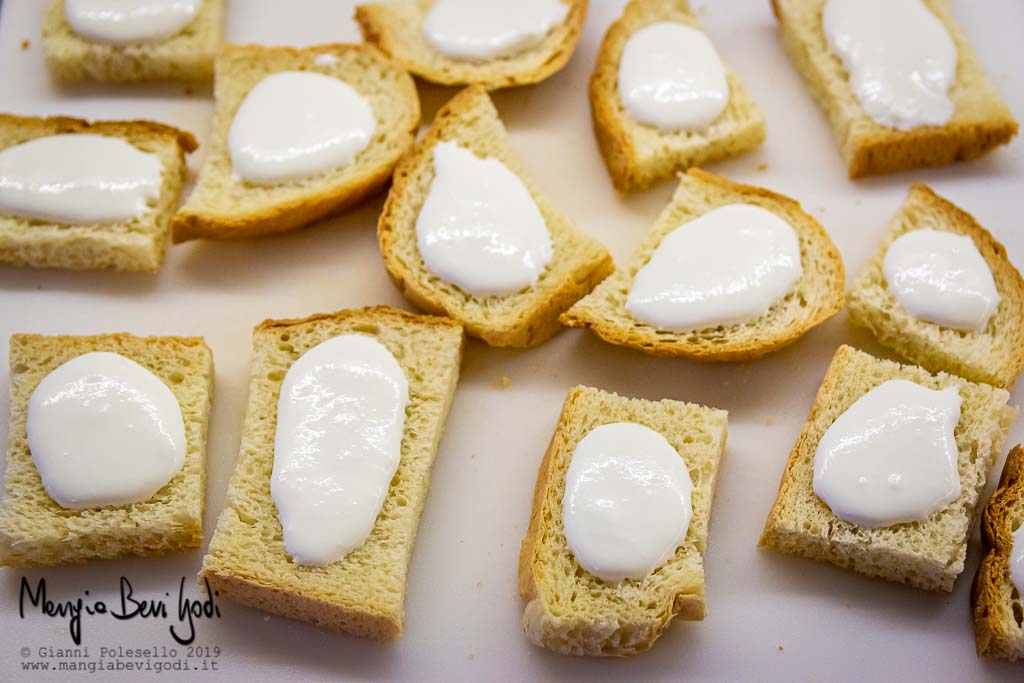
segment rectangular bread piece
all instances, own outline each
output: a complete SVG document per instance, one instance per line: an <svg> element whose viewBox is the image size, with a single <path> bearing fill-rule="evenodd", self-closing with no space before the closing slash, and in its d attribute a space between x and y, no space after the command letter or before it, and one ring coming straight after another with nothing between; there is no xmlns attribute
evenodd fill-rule
<svg viewBox="0 0 1024 683"><path fill-rule="evenodd" d="M702 620L706 614L704 565L710 514L720 463L727 439L727 411L672 400L652 401L627 398L589 387L577 386L568 393L556 430L539 469L528 532L522 544L519 563L519 593L527 601L522 625L530 642L563 654L602 656L625 656L647 651L675 619ZM642 580L627 579L616 584L605 582L582 569L567 546L561 517L566 475L577 444L593 429L612 422L635 422L661 433L686 462L693 485L692 498L693 514L684 544L664 564Z"/></svg>
<svg viewBox="0 0 1024 683"><path fill-rule="evenodd" d="M380 640L397 640L402 635L407 572L419 519L428 492L430 472L457 382L464 340L462 327L450 319L415 315L384 306L315 316L300 320L266 321L255 328L248 403L240 453L221 514L200 573L220 595L249 606L330 629ZM369 539L338 562L320 567L297 565L285 551L280 520L270 490L277 419L277 404L283 380L292 363L314 346L346 332L370 335L389 349L407 375L410 396L401 448L401 461Z"/></svg>
<svg viewBox="0 0 1024 683"><path fill-rule="evenodd" d="M625 192L642 190L683 170L741 154L759 145L766 138L764 117L735 72L724 64L730 92L728 105L715 121L702 130L667 132L636 121L625 108L619 94L619 67L626 44L635 33L655 23L672 22L700 30L699 22L690 9L688 0L631 0L618 20L608 29L601 46L595 70L590 79L589 92L595 135L616 189Z"/></svg>
<svg viewBox="0 0 1024 683"><path fill-rule="evenodd" d="M946 371L974 381L1009 387L1015 382L1024 364L1024 280L1009 259L1005 248L974 217L921 184L913 184L905 201L893 218L876 254L854 284L847 297L852 322L871 330L879 341L905 358L933 372ZM922 229L943 231L970 238L990 269L1000 298L997 310L982 331L960 331L913 317L897 301L887 286L884 271L885 254L894 241L908 232Z"/></svg>
<svg viewBox="0 0 1024 683"><path fill-rule="evenodd" d="M821 17L826 0L771 0L780 25L783 45L813 96L826 113L851 178L889 173L974 159L1009 141L1017 134L1018 124L985 72L966 36L950 15L947 0L922 0L945 26L957 47L958 63L956 78L948 93L955 106L951 119L944 126L921 126L905 131L881 125L867 115L854 94L841 59L830 50L822 27Z"/></svg>
<svg viewBox="0 0 1024 683"><path fill-rule="evenodd" d="M876 358L846 345L839 347L820 388L809 417L790 456L780 483L779 493L768 518L759 544L786 553L829 562L853 571L930 590L951 592L955 581L964 568L968 539L985 482L1018 411L1007 405L1010 396L1006 390L972 382L944 373L933 375L921 368ZM881 383L896 379L907 380L933 390L956 386L962 400L960 420L953 433L959 450L959 470L962 492L959 498L923 521L869 529L838 519L813 490L814 458L818 444L827 429L856 401Z"/></svg>
<svg viewBox="0 0 1024 683"><path fill-rule="evenodd" d="M123 45L102 44L76 33L67 19L64 0L47 0L43 28L43 46L46 65L54 79L68 82L87 80L122 82L137 81L163 81L208 82L213 79L214 61L223 43L227 0L205 0L192 22L175 35L158 41Z"/></svg>
<svg viewBox="0 0 1024 683"><path fill-rule="evenodd" d="M213 355L202 338L156 337L137 337L124 333L81 337L16 334L10 338L10 425L3 498L0 504L0 565L14 566L59 564L126 556L155 556L198 548L204 539L202 526L205 497L207 432L213 385ZM28 448L26 425L29 397L43 378L64 363L82 354L100 351L118 353L142 365L166 384L179 401L185 426L186 452L182 469L150 499L130 504L77 511L61 507L47 494Z"/></svg>
<svg viewBox="0 0 1024 683"><path fill-rule="evenodd" d="M90 123L80 119L64 117L42 118L0 114L0 151L42 137L63 134L93 134L119 138L145 152L157 155L164 166L160 196L152 210L126 223L83 225L59 224L0 214L0 263L41 268L86 269L155 272L160 268L165 253L172 215L176 209L186 173L185 154L196 149L198 143L191 134L166 125L147 121L98 121Z"/></svg>

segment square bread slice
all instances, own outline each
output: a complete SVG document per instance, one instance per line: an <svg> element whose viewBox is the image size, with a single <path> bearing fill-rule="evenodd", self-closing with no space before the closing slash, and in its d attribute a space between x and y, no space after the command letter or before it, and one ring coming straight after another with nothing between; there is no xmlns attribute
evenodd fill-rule
<svg viewBox="0 0 1024 683"><path fill-rule="evenodd" d="M827 115L851 178L883 174L974 159L1009 141L1017 134L1018 124L985 72L966 36L950 15L947 0L924 0L925 4L944 24L956 46L958 54L957 76L948 93L955 106L953 116L944 126L922 126L904 131L879 124L866 114L853 92L842 60L829 49L820 20L826 0L771 0L780 25L782 41L791 61L802 76L812 95Z"/></svg>
<svg viewBox="0 0 1024 683"><path fill-rule="evenodd" d="M839 347L820 388L809 417L791 453L780 483L778 494L758 544L782 552L831 563L870 576L903 583L926 590L951 591L955 581L964 568L968 537L972 530L980 495L1018 410L1007 405L1010 396L1006 390L968 381L945 373L933 375L921 368L876 358L846 345ZM814 457L819 442L827 429L857 400L881 383L895 379L907 380L933 390L956 386L962 400L960 421L953 432L959 449L959 472L963 491L959 499L922 521L869 529L838 519L813 490Z"/></svg>
<svg viewBox="0 0 1024 683"><path fill-rule="evenodd" d="M675 619L702 620L706 614L704 565L710 515L720 463L727 439L727 411L671 400L651 401L629 398L579 385L568 392L556 430L539 469L528 532L522 544L519 562L519 592L527 602L523 617L523 627L530 642L563 654L601 656L629 656L648 650ZM662 434L684 459L693 484L692 499L693 514L686 538L673 557L642 580L627 579L615 584L603 581L581 568L568 548L563 529L562 510L566 476L575 448L583 437L601 425L621 421L638 423Z"/></svg>
<svg viewBox="0 0 1024 683"><path fill-rule="evenodd" d="M42 118L0 114L0 151L41 137L62 134L93 134L120 138L141 150L158 156L163 166L163 176L160 196L152 210L127 223L84 225L55 224L8 215L0 215L0 263L41 268L86 269L157 272L162 264L172 216L176 208L187 171L184 155L196 149L197 143L192 134L163 124L146 121L99 121L90 123L80 119L64 117Z"/></svg>
<svg viewBox="0 0 1024 683"><path fill-rule="evenodd" d="M217 59L214 89L215 108L208 154L192 194L173 219L172 241L178 243L197 238L223 239L248 237L296 229L353 206L387 183L397 162L413 143L420 120L419 98L412 78L373 46L337 44L305 47L227 46ZM228 145L228 134L237 110L251 90L266 77L284 71L310 71L337 78L353 88L371 103L378 125L376 135L348 166L308 178L272 185L257 185L240 179L233 171Z"/></svg>
<svg viewBox="0 0 1024 683"><path fill-rule="evenodd" d="M424 31L424 21L435 0L391 0L393 1L358 5L355 10L355 19L360 25L364 39L380 48L410 72L424 80L445 85L479 85L489 90L537 83L556 73L568 62L580 39L588 7L588 0L561 0L570 7L564 22L552 28L540 44L514 55L485 61L467 61L454 59L439 52L430 44Z"/></svg>
<svg viewBox="0 0 1024 683"><path fill-rule="evenodd" d="M440 109L430 129L396 168L393 184L379 220L378 234L382 256L391 278L404 295L425 311L447 315L463 323L467 332L493 346L530 347L545 341L562 328L558 317L613 270L611 256L603 246L577 229L542 196L525 176L512 148L508 135L487 92L479 86L471 86L458 94ZM455 141L481 157L498 159L521 178L543 215L551 235L553 254L549 266L534 285L511 295L484 297L471 296L453 284L443 281L427 269L417 245L416 221L429 193L434 176L433 148L440 141Z"/></svg>
<svg viewBox="0 0 1024 683"><path fill-rule="evenodd" d="M986 552L972 586L972 602L977 656L1006 658L1012 660L1024 659L1024 587L1015 586L1010 575L1010 560L1014 547L1013 534L1024 522L1024 447L1017 445L1007 456L999 487L987 503L982 516L982 537Z"/></svg>
<svg viewBox="0 0 1024 683"><path fill-rule="evenodd" d="M47 0L43 24L42 36L45 61L53 79L69 82L87 80L122 82L137 81L161 81L208 82L213 78L215 58L222 47L226 10L226 0L206 0L192 22L177 34L159 41L124 45L114 45L97 43L75 32L68 21L65 11L65 0Z"/></svg>
<svg viewBox="0 0 1024 683"><path fill-rule="evenodd" d="M157 556L201 547L205 496L207 435L213 385L213 355L201 337L138 337L123 333L92 336L47 336L17 333L10 338L10 423L3 500L0 504L0 566L50 565L129 556ZM180 404L185 427L186 451L183 468L151 498L136 503L77 511L63 508L47 494L28 448L26 425L29 398L42 379L62 364L87 352L116 352L144 366L168 386Z"/></svg>
<svg viewBox="0 0 1024 683"><path fill-rule="evenodd" d="M761 188L739 184L697 169L690 169L681 179L679 187L639 249L625 267L619 267L589 295L579 301L562 316L562 323L572 327L588 327L608 343L634 348L655 356L689 358L701 361L739 361L759 358L791 343L813 327L825 321L841 309L844 300L845 272L840 254L819 222L801 209L797 201ZM664 238L679 226L719 207L738 203L751 204L775 213L792 226L797 234L801 250L803 274L790 294L771 307L768 313L750 322L680 333L658 329L634 319L626 308L626 301L636 275L648 262Z"/></svg>
<svg viewBox="0 0 1024 683"><path fill-rule="evenodd" d="M620 61L627 42L639 30L657 22L673 22L700 30L699 22L690 9L688 0L631 0L618 20L611 25L603 40L589 88L594 131L615 187L622 192L643 190L688 168L738 155L759 145L765 139L765 122L762 114L731 67L725 65L730 94L728 106L706 129L694 131L664 132L635 120L623 106L619 93L618 81Z"/></svg>
<svg viewBox="0 0 1024 683"><path fill-rule="evenodd" d="M380 640L397 640L402 635L407 572L420 515L429 489L430 472L456 386L464 343L463 327L450 319L414 315L385 306L313 316L300 320L264 321L254 332L248 405L238 460L216 528L200 573L220 595L243 604L326 628ZM270 491L277 417L277 400L288 368L310 348L346 332L370 335L389 348L407 375L410 396L401 448L401 461L369 539L340 561L321 567L295 564L285 550L280 519Z"/></svg>
<svg viewBox="0 0 1024 683"><path fill-rule="evenodd" d="M903 204L892 219L877 253L856 281L848 295L849 311L853 322L872 331L879 341L905 358L933 372L946 371L974 381L1005 387L1012 385L1024 366L1024 280L1009 259L1005 248L971 215L921 184L913 184ZM913 317L898 303L887 287L883 270L885 255L893 241L905 233L921 229L940 230L970 237L991 270L1001 300L996 311L983 331L959 331Z"/></svg>

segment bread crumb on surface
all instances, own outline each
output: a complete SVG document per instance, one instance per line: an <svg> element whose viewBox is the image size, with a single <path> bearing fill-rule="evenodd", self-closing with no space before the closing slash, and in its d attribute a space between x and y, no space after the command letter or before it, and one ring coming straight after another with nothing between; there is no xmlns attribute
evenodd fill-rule
<svg viewBox="0 0 1024 683"><path fill-rule="evenodd" d="M769 417L764 421L764 425L769 427L774 425L775 424L775 420L774 419Z"/></svg>
<svg viewBox="0 0 1024 683"><path fill-rule="evenodd" d="M766 163L761 163L757 165L756 170L759 172L763 172L767 170L768 166Z"/></svg>
<svg viewBox="0 0 1024 683"><path fill-rule="evenodd" d="M29 49L31 44L29 40L27 39L23 39L20 44L21 50L27 50Z"/></svg>
<svg viewBox="0 0 1024 683"><path fill-rule="evenodd" d="M496 389L504 389L509 387L511 383L510 379L507 375L503 375L499 378L497 378L491 382L491 386Z"/></svg>
<svg viewBox="0 0 1024 683"><path fill-rule="evenodd" d="M781 645L779 645L777 649L778 649L779 652L784 652L784 647Z"/></svg>

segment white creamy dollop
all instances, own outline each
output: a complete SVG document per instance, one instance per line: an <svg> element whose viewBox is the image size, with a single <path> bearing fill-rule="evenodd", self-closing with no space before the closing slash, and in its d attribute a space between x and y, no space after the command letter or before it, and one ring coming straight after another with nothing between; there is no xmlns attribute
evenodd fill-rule
<svg viewBox="0 0 1024 683"><path fill-rule="evenodd" d="M248 93L238 109L229 129L228 147L235 174L241 179L257 184L274 184L297 180L349 166L360 152L371 143L377 127L377 122L370 102L347 83L319 73L286 70L264 78Z"/></svg>
<svg viewBox="0 0 1024 683"><path fill-rule="evenodd" d="M906 232L891 243L884 257L883 270L888 287L899 304L914 317L954 329L978 331L984 329L992 315L996 312L1000 299L991 270L974 243L969 237L931 229L921 229Z"/></svg>
<svg viewBox="0 0 1024 683"><path fill-rule="evenodd" d="M168 38L180 32L193 21L203 5L203 0L64 0L67 20L74 32L94 42L118 45L152 42Z"/></svg>
<svg viewBox="0 0 1024 683"><path fill-rule="evenodd" d="M648 262L637 274L627 298L626 308L636 320L661 329L681 332L750 321L764 314L790 291L803 274L799 241L793 227L774 213L753 205L731 204L710 211L676 228L664 238Z"/></svg>
<svg viewBox="0 0 1024 683"><path fill-rule="evenodd" d="M874 388L851 405L828 429L819 442L814 459L814 491L839 518L862 527L875 528L910 522L922 521L959 498L961 491L958 463L959 453L954 433L960 418L961 399L957 387L932 390L906 380L890 380Z"/></svg>
<svg viewBox="0 0 1024 683"><path fill-rule="evenodd" d="M553 255L551 237L542 213L522 180L497 158L479 158L472 151L453 142L439 142L433 149L435 175L416 223L418 249L428 270L441 279L474 296L506 295L534 284L545 270Z"/></svg>
<svg viewBox="0 0 1024 683"><path fill-rule="evenodd" d="M119 354L107 352L91 352L73 358L52 371L40 381L29 399L26 428L29 449L46 491L62 507L75 510L128 504L150 498L173 478L183 466L186 448L185 428L180 406L173 392L148 369Z"/></svg>
<svg viewBox="0 0 1024 683"><path fill-rule="evenodd" d="M455 60L480 61L512 56L540 44L552 28L565 20L569 11L569 5L559 0L436 0L427 14L424 24L424 31L429 43L440 53Z"/></svg>
<svg viewBox="0 0 1024 683"><path fill-rule="evenodd" d="M35 220L69 224L98 224L130 221L150 211L161 193L163 165L157 155L144 152L119 138L89 134L61 134L36 138L0 151L0 214Z"/></svg>
<svg viewBox="0 0 1024 683"><path fill-rule="evenodd" d="M927 125L945 125L954 114L954 104L947 93L956 79L958 56L955 43L941 20L920 0L828 0L823 11L823 30L830 48L841 60L846 68L853 93L866 113L879 124L901 130Z"/></svg>
<svg viewBox="0 0 1024 683"><path fill-rule="evenodd" d="M685 540L692 516L692 481L683 459L662 434L640 424L620 422L600 426L590 431L576 446L566 476L562 506L563 526L567 544L580 566L595 576L610 582L644 578L668 560Z"/></svg>
<svg viewBox="0 0 1024 683"><path fill-rule="evenodd" d="M343 334L315 346L293 363L285 377L279 395L271 491L283 529L285 549L298 565L322 566L337 562L366 541L373 529L401 460L401 446L409 397L408 377L392 353L380 341L362 334Z"/></svg>
<svg viewBox="0 0 1024 683"><path fill-rule="evenodd" d="M631 36L624 47L619 66L618 85L621 101L631 117L640 122L668 132L703 129L715 121L728 105L730 90L724 66L710 40L701 31L679 23L659 22L644 27Z"/></svg>

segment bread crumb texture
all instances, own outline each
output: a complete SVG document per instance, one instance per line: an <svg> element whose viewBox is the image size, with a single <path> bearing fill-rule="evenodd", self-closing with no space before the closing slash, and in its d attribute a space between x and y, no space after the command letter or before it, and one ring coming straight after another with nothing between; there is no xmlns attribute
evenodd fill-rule
<svg viewBox="0 0 1024 683"><path fill-rule="evenodd" d="M727 431L727 411L671 400L651 401L627 398L580 385L569 392L550 445L539 468L529 528L521 549L519 565L519 592L527 602L522 621L527 638L536 645L569 655L628 656L648 650L674 619L703 620L706 611L703 557L706 551L710 511ZM661 433L683 457L693 483L692 502L693 514L685 541L675 555L642 580L627 579L616 583L603 581L582 569L566 545L562 517L565 478L574 450L581 439L593 429L614 422L635 422Z"/></svg>
<svg viewBox="0 0 1024 683"><path fill-rule="evenodd" d="M200 574L223 596L249 606L330 629L380 640L397 640L402 634L407 573L418 523L429 486L429 475L458 377L464 339L462 327L449 319L414 315L384 306L309 317L301 320L265 321L254 332L248 404L237 465ZM406 413L400 463L369 539L339 561L323 567L296 565L285 550L281 524L270 491L279 392L289 367L308 350L334 337L350 333L370 335L393 353L409 381L410 400Z"/></svg>
<svg viewBox="0 0 1024 683"><path fill-rule="evenodd" d="M10 338L10 425L3 500L0 504L0 564L10 566L62 564L126 556L156 556L200 547L203 537L202 523L205 497L207 428L212 395L213 355L202 338L146 337L118 334L81 337L16 334ZM186 452L182 469L150 499L126 505L101 507L78 511L63 508L47 495L28 448L26 425L29 398L42 379L59 366L81 354L100 351L118 353L142 365L168 386L180 404L185 428Z"/></svg>
<svg viewBox="0 0 1024 683"><path fill-rule="evenodd" d="M878 359L844 344L837 351L817 395L809 417L790 456L782 477L778 494L759 542L778 551L827 562L868 575L936 591L950 591L964 567L968 539L982 492L990 470L1017 415L1017 408L1008 406L1009 394L1003 389L969 381L946 373L932 374L921 368ZM956 386L962 401L960 421L953 432L959 452L958 467L962 489L961 497L922 521L869 529L838 519L813 490L814 455L824 432L855 402L881 383L897 379L908 380L934 391Z"/></svg>

